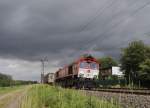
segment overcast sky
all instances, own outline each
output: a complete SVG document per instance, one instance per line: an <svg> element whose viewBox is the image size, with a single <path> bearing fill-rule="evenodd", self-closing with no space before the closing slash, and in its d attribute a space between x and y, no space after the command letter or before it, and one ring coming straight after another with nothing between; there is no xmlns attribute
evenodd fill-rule
<svg viewBox="0 0 150 108"><path fill-rule="evenodd" d="M130 42L134 40L143 40L146 44L150 44L150 0L0 0L0 72L12 75L14 79L33 80L39 80L40 76L41 67L40 58L47 56L49 61L46 65L46 72L55 72L58 68L67 64L87 51L98 57L107 56L111 56L119 60L120 49L126 46Z"/></svg>

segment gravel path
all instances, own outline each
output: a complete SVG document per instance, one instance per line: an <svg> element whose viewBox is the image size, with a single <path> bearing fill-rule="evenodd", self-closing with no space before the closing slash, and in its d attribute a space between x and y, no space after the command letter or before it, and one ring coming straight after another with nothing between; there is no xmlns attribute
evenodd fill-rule
<svg viewBox="0 0 150 108"><path fill-rule="evenodd" d="M114 93L105 92L91 91L83 91L87 94L85 95L91 96L89 95L95 96L101 99L107 100L108 101L112 101L112 99L115 103L119 103L123 108L150 108L150 95L144 96L146 95L136 95L130 94Z"/></svg>

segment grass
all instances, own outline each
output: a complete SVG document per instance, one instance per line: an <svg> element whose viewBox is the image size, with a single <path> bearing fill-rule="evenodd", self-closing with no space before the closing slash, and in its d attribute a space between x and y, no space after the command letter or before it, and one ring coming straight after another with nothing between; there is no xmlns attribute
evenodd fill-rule
<svg viewBox="0 0 150 108"><path fill-rule="evenodd" d="M23 99L20 106L22 108L120 108L120 106L118 105L114 105L113 102L110 103L106 101L95 98L97 97L87 96L79 91L66 89L63 89L59 87L50 86L46 85L35 85L31 87L23 98Z"/></svg>
<svg viewBox="0 0 150 108"><path fill-rule="evenodd" d="M12 91L18 90L18 89L22 87L20 86L13 86L11 87L0 87L0 95L8 93Z"/></svg>

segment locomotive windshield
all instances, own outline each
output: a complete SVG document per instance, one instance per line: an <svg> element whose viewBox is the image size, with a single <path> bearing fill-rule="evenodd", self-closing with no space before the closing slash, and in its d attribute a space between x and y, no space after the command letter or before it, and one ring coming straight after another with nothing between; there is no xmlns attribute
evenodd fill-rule
<svg viewBox="0 0 150 108"><path fill-rule="evenodd" d="M80 68L89 68L89 63L85 62L81 62L80 64Z"/></svg>
<svg viewBox="0 0 150 108"><path fill-rule="evenodd" d="M90 63L90 68L93 69L97 69L97 64L95 63Z"/></svg>
<svg viewBox="0 0 150 108"><path fill-rule="evenodd" d="M98 67L97 63L93 62L81 62L80 64L80 68L86 68L97 69Z"/></svg>

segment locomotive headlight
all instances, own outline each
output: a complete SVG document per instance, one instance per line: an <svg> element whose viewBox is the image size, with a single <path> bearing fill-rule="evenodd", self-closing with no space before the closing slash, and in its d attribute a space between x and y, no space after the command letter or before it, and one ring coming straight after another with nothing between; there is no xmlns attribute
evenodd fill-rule
<svg viewBox="0 0 150 108"><path fill-rule="evenodd" d="M79 77L83 77L85 75L81 73L80 72Z"/></svg>
<svg viewBox="0 0 150 108"><path fill-rule="evenodd" d="M96 75L94 75L94 79L97 79L99 77Z"/></svg>

